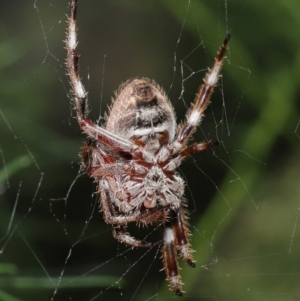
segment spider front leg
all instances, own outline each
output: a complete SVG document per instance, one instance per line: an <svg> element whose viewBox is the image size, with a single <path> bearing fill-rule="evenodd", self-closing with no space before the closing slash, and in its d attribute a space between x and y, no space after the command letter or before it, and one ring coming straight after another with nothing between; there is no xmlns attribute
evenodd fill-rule
<svg viewBox="0 0 300 301"><path fill-rule="evenodd" d="M209 70L204 79L204 83L200 87L191 110L187 116L186 122L181 126L179 128L177 140L181 145L185 145L197 126L201 121L205 110L210 102L210 96L211 96L220 76L221 69L225 56L226 51L228 47L230 36L228 33L215 59L213 67Z"/></svg>
<svg viewBox="0 0 300 301"><path fill-rule="evenodd" d="M140 149L135 144L120 137L118 138L108 131L94 124L91 120L87 119L88 111L87 93L81 81L79 70L79 55L76 50L78 44L77 37L77 27L76 23L77 5L77 0L72 0L70 5L71 11L68 21L68 25L65 43L66 43L67 56L66 61L67 70L70 80L74 102L74 108L76 112L78 122L83 131L90 136L111 148L117 153L122 154L126 154L135 158L141 158L142 155Z"/></svg>
<svg viewBox="0 0 300 301"><path fill-rule="evenodd" d="M164 244L163 249L164 268L167 275L167 279L170 283L170 287L178 296L182 296L182 284L181 279L179 274L179 270L177 258L177 250L184 260L191 268L196 266L192 256L192 252L188 238L189 234L186 218L186 213L183 207L174 212L174 216L165 224L163 240Z"/></svg>

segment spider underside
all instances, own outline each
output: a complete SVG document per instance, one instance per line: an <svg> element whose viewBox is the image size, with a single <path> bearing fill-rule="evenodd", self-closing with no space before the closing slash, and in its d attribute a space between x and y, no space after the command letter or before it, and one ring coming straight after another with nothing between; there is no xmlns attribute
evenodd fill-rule
<svg viewBox="0 0 300 301"><path fill-rule="evenodd" d="M170 287L177 295L182 296L182 286L177 259L178 254L190 267L195 267L189 240L190 234L188 228L186 206L184 199L184 181L176 171L184 158L198 152L217 145L217 142L205 142L188 145L188 141L201 121L205 110L209 103L210 97L217 82L230 38L228 33L215 59L213 67L208 71L183 124L177 126L173 108L165 93L155 82L145 78L138 78L128 81L120 87L110 109L104 126L100 127L87 118L88 112L87 93L81 81L79 73L79 55L76 51L77 44L76 25L77 0L71 0L71 11L68 21L66 41L67 57L66 62L67 70L70 80L77 120L83 132L90 138L90 142L84 144L81 151L82 167L85 173L94 178L98 185L98 192L100 196L100 202L105 222L111 225L113 229L113 236L122 243L135 247L153 247L156 243L142 241L130 236L127 232L127 224L134 223L146 225L157 223L163 228L163 239L162 256L165 270Z"/></svg>

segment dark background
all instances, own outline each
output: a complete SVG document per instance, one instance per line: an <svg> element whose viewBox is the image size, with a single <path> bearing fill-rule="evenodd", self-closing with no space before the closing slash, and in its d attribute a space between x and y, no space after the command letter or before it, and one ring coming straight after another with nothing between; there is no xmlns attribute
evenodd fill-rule
<svg viewBox="0 0 300 301"><path fill-rule="evenodd" d="M94 121L104 114L118 85L135 76L154 78L166 91L176 109L178 121L183 120L187 109L228 30L232 33L232 39L219 86L215 92L201 127L194 136L196 142L208 139L223 141L223 146L198 154L184 163L180 170L187 182L186 195L188 200L193 247L198 266L193 270L180 261L182 278L186 293L181 300L299 300L300 256L300 238L298 216L300 207L299 166L300 129L299 94L300 66L300 5L298 0L248 1L233 0L193 1L100 1L79 1L78 16L79 51L81 55L81 75L88 91L91 110L90 117ZM163 300L177 298L167 287L158 249L146 250L131 250L116 241L99 213L95 186L90 178L78 176L79 166L78 152L85 138L74 120L64 62L65 57L64 40L69 1L53 0L26 1L1 1L0 6L0 204L1 245L0 266L0 300L10 301L29 300L152 300ZM161 234L156 228L142 229L131 227L132 233L143 238L149 231L154 240Z"/></svg>

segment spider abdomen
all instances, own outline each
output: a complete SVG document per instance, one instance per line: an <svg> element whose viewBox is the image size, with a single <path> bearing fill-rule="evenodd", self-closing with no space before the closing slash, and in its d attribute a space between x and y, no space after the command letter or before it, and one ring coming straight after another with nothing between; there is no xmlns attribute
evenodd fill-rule
<svg viewBox="0 0 300 301"><path fill-rule="evenodd" d="M134 141L137 144L145 146L149 151L160 148L161 145L173 141L176 133L176 122L173 108L164 91L154 82L146 78L130 80L121 86L114 101L107 119L106 129L115 134L123 138Z"/></svg>

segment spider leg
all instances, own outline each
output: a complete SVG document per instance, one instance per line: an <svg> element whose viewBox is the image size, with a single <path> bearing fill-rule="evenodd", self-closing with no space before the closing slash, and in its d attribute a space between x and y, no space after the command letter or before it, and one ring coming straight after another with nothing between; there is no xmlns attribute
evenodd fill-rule
<svg viewBox="0 0 300 301"><path fill-rule="evenodd" d="M178 296L182 296L182 283L180 278L177 257L177 252L175 246L176 242L173 229L172 228L171 222L167 222L164 227L163 242L162 256L164 263L164 267L170 287L170 289L174 291Z"/></svg>
<svg viewBox="0 0 300 301"><path fill-rule="evenodd" d="M164 170L169 171L174 171L177 167L181 165L183 159L193 154L203 150L217 146L221 144L221 142L217 141L210 141L208 142L196 143L186 147L181 150L179 149L181 148L175 149L173 157L171 157L171 160L168 160L166 166L165 164Z"/></svg>
<svg viewBox="0 0 300 301"><path fill-rule="evenodd" d="M219 141L207 141L209 142L196 143L189 146L183 149L179 154L180 158L184 158L188 156L192 155L198 152L211 148L215 147L220 145L222 143Z"/></svg>
<svg viewBox="0 0 300 301"><path fill-rule="evenodd" d="M175 216L172 221L173 223L173 230L175 235L176 245L177 248L180 254L183 258L186 263L191 267L195 267L196 266L192 256L193 250L191 250L190 244L188 238L190 235L188 228L187 221L186 212L187 211L182 208L175 213Z"/></svg>
<svg viewBox="0 0 300 301"><path fill-rule="evenodd" d="M77 4L77 0L72 0L70 7L71 8L70 15L68 21L68 26L65 43L66 43L67 55L66 64L74 98L75 105L75 109L77 113L77 118L79 122L86 117L88 113L87 94L81 80L79 73L79 59L80 55L76 51L77 43L78 45L77 38L77 33L76 35L77 29L76 22Z"/></svg>
<svg viewBox="0 0 300 301"><path fill-rule="evenodd" d="M183 207L182 207L174 212L174 216L165 224L163 240L164 244L162 252L162 256L164 261L164 268L171 288L178 296L182 296L182 284L179 273L179 268L177 258L177 250L184 260L191 268L196 266L192 256L192 252L188 238L190 234L188 230L186 212Z"/></svg>
<svg viewBox="0 0 300 301"><path fill-rule="evenodd" d="M213 92L214 87L215 87L220 76L220 71L225 57L225 53L228 47L230 36L228 33L215 59L212 69L209 69L204 79L204 83L200 87L193 104L191 109L186 118L186 122L182 125L179 128L177 140L181 145L185 145L189 138L192 134L196 127L201 121L205 110L210 102L210 97Z"/></svg>
<svg viewBox="0 0 300 301"><path fill-rule="evenodd" d="M79 125L86 134L98 140L111 148L118 153L123 153L132 155L135 158L141 158L141 150L133 143L121 138L116 139L116 136L112 134L108 131L96 125L91 120L87 119L88 111L87 93L81 81L79 73L79 59L80 55L76 52L77 44L78 44L77 37L76 15L77 9L77 0L72 0L70 5L71 9L70 15L68 21L68 26L65 43L66 43L67 55L66 64L72 90L77 118Z"/></svg>
<svg viewBox="0 0 300 301"><path fill-rule="evenodd" d="M126 227L124 226L118 225L113 227L113 234L114 238L120 241L120 242L133 247L142 247L149 248L154 246L158 244L156 243L148 243L137 239L129 235L130 234L126 231Z"/></svg>
<svg viewBox="0 0 300 301"><path fill-rule="evenodd" d="M134 159L141 159L143 154L142 150L136 145L132 142L128 140L124 139L113 134L107 130L95 124L89 119L83 119L79 121L80 126L85 133L90 136L109 147L112 151L119 154L120 156L129 160Z"/></svg>

